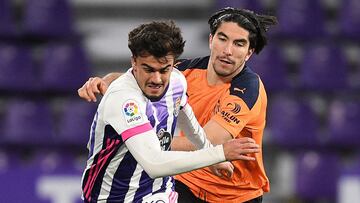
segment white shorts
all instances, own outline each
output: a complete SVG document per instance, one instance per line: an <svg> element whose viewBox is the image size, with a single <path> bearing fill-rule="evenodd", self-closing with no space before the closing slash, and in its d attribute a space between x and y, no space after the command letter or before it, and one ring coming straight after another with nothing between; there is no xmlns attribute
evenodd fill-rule
<svg viewBox="0 0 360 203"><path fill-rule="evenodd" d="M157 193L150 196L144 197L143 201L141 202L146 203L177 203L178 197L178 193L174 191L169 192L171 193Z"/></svg>

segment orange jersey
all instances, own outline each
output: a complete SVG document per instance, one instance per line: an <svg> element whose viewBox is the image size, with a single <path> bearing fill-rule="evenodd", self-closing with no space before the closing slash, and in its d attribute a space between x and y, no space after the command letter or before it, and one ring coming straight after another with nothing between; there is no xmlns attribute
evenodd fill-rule
<svg viewBox="0 0 360 203"><path fill-rule="evenodd" d="M253 72L247 65L238 75L234 77L231 83L221 85L213 86L208 85L206 76L209 57L205 57L192 60L185 60L178 64L177 68L182 71L187 80L188 86L188 102L192 107L196 117L203 127L211 118L215 121L230 133L234 138L247 137L252 137L261 148L266 117L267 97L264 87L258 75ZM194 195L209 202L242 202L247 201L262 195L270 190L269 181L265 173L263 162L262 152L252 155L256 157L256 161L233 161L232 163L235 167L233 176L231 180L224 180L212 174L208 168L201 169L178 175L175 178L188 186Z"/></svg>

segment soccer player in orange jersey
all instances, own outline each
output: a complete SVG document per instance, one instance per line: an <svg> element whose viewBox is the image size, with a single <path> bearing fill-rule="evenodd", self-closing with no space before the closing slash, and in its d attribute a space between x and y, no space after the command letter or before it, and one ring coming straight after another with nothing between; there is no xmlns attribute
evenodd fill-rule
<svg viewBox="0 0 360 203"><path fill-rule="evenodd" d="M175 66L185 75L188 85L189 103L192 107L199 122L204 128L209 140L214 144L221 144L233 138L252 137L261 147L265 125L267 98L264 86L260 78L246 63L254 52L258 54L267 43L266 32L271 25L275 25L277 21L274 16L260 15L248 10L232 8L224 8L213 14L208 21L210 26L209 45L211 51L210 56L187 60L182 60ZM176 190L179 194L179 202L242 202L253 203L262 202L262 195L270 190L269 182L264 169L262 153L248 155L256 157L256 161L233 161L234 171L232 179L222 179L220 174L215 175L206 168L182 174L176 176ZM96 101L95 93L104 93L109 83L120 75L117 73L112 73L102 78L90 78L78 92L81 97L90 101ZM196 149L184 136L178 136L172 142L172 150Z"/></svg>

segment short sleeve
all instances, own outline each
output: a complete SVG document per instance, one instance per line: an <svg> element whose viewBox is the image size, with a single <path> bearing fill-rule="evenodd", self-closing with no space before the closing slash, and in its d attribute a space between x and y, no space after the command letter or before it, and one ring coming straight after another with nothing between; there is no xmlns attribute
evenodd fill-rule
<svg viewBox="0 0 360 203"><path fill-rule="evenodd" d="M130 97L128 92L119 91L114 93L110 93L106 99L104 105L104 121L112 126L116 131L121 136L124 141L130 137L147 131L152 129L146 114L146 102L144 98L139 95L131 95Z"/></svg>
<svg viewBox="0 0 360 203"><path fill-rule="evenodd" d="M234 138L238 136L239 134L249 121L250 120L256 115L255 109L254 107L251 111L248 107L244 101L240 98L236 96L230 95L225 98L224 98L220 104L220 108L212 118L214 120L218 123L231 134Z"/></svg>

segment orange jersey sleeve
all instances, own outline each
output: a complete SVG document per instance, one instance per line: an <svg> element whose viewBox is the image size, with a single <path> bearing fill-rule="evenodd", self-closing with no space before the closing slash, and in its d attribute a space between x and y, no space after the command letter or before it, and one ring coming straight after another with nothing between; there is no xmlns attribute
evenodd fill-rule
<svg viewBox="0 0 360 203"><path fill-rule="evenodd" d="M257 120L262 112L261 113L262 106L262 102L260 98L257 98L255 103L250 109L247 104L242 98L232 95L228 95L223 98L219 104L219 108L215 115L211 118L218 123L225 129L235 138L239 136L241 131L246 127L250 127L252 122Z"/></svg>

